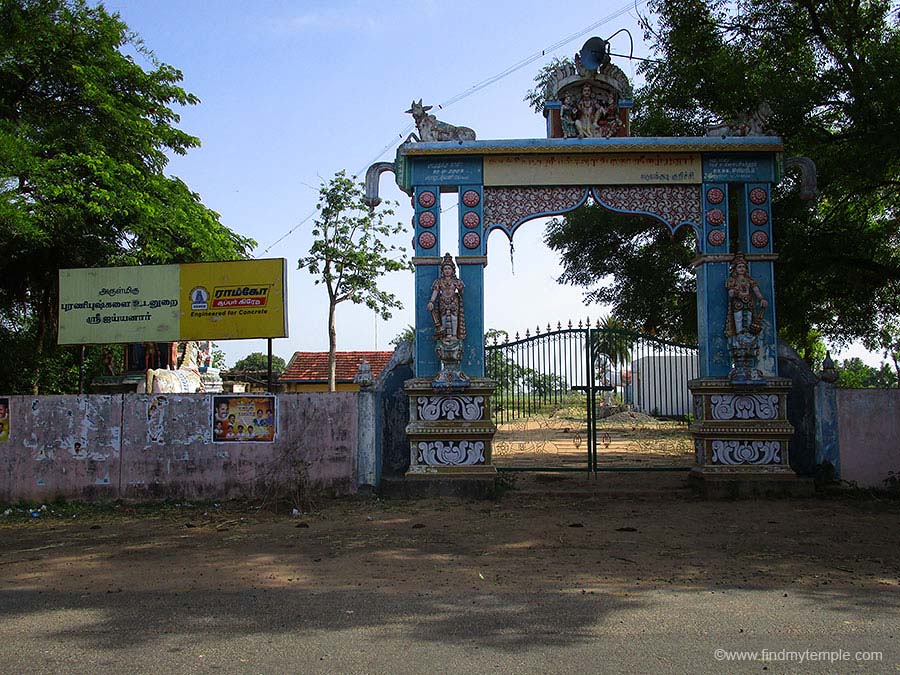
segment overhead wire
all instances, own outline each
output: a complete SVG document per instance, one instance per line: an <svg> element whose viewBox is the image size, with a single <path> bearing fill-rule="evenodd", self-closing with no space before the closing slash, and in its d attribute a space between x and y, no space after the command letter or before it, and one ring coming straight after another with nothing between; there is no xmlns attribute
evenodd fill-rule
<svg viewBox="0 0 900 675"><path fill-rule="evenodd" d="M649 0L629 0L629 2L606 16L581 29L558 40L545 48L526 57L497 73L473 85L467 89L438 104L437 108L442 110L470 96L521 69L578 38L623 15L644 4ZM359 176L370 166L377 161L387 152L411 133L415 127L411 122L401 131L395 134L385 146L354 175ZM315 209L299 222L259 253L257 258L265 254L307 222L317 213Z"/></svg>

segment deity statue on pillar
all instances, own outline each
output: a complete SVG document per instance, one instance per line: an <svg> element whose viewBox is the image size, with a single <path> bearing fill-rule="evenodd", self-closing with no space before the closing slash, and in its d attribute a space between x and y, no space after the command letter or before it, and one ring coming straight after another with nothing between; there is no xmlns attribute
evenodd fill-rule
<svg viewBox="0 0 900 675"><path fill-rule="evenodd" d="M434 324L434 333L437 354L441 364L441 369L433 383L435 387L463 387L469 385L469 379L459 368L466 331L463 301L464 283L456 276L456 266L451 255L447 253L442 259L439 276L432 284L432 292L426 308L431 314Z"/></svg>
<svg viewBox="0 0 900 675"><path fill-rule="evenodd" d="M439 340L450 337L464 340L466 335L465 321L462 300L464 284L456 275L456 266L451 255L447 252L441 263L439 276L432 285L432 292L427 307L433 318L435 330L435 339Z"/></svg>
<svg viewBox="0 0 900 675"><path fill-rule="evenodd" d="M735 253L731 267L731 272L725 284L728 296L728 310L725 331L734 366L729 376L732 381L738 383L763 382L763 375L755 366L759 351L759 335L762 329L764 311L768 303L759 288L757 281L750 276L748 264L743 253Z"/></svg>

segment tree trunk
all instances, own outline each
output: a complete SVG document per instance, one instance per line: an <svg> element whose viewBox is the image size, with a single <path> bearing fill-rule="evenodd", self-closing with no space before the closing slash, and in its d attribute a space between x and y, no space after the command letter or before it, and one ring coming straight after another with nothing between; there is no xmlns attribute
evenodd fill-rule
<svg viewBox="0 0 900 675"><path fill-rule="evenodd" d="M46 337L47 327L47 312L46 310L48 299L45 291L40 293L40 303L36 310L38 317L38 322L34 355L34 372L32 382L32 395L38 395L40 390L40 383L42 364L45 346L44 342Z"/></svg>
<svg viewBox="0 0 900 675"><path fill-rule="evenodd" d="M336 340L335 317L335 305L332 301L329 305L328 331L329 335L328 379L328 391L332 392L336 391L335 373L336 369Z"/></svg>

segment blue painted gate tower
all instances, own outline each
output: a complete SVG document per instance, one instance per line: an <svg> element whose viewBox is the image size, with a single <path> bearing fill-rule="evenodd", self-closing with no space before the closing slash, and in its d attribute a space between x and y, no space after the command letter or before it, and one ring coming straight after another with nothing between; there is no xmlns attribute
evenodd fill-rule
<svg viewBox="0 0 900 675"><path fill-rule="evenodd" d="M759 123L719 129L705 137L630 137L631 87L621 70L609 62L589 68L577 56L575 67L564 65L554 76L545 105L547 139L476 140L473 130L439 121L419 101L411 107L419 133L398 148L395 162L372 165L367 176L368 198L377 204L378 176L392 169L398 185L411 196L414 209L416 377L406 384L410 400L410 475L490 475L493 426L489 402L494 383L484 378L484 269L488 261L487 239L492 230L502 230L511 241L517 229L530 219L570 212L589 200L616 213L652 216L673 232L687 226L695 233L700 377L690 382L694 405L695 478L706 480L741 477L792 478L787 452L793 429L787 421L786 400L790 382L778 376L771 196L781 172L782 139L762 134ZM457 242L440 241L441 198L450 192L459 199ZM441 255L455 243L458 256Z"/></svg>

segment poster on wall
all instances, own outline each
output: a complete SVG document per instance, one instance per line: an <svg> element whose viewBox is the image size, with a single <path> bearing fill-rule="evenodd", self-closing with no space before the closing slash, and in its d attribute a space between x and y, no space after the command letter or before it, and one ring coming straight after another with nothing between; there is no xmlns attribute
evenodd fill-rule
<svg viewBox="0 0 900 675"><path fill-rule="evenodd" d="M147 422L148 420L147 435L147 439L149 443L156 443L160 444L164 443L164 437L166 414L169 399L165 396L152 396L148 403Z"/></svg>
<svg viewBox="0 0 900 675"><path fill-rule="evenodd" d="M0 442L7 442L9 438L10 426L9 403L9 398L0 398Z"/></svg>
<svg viewBox="0 0 900 675"><path fill-rule="evenodd" d="M214 442L274 442L276 437L276 424L277 420L276 397L269 395L222 395L212 397L212 429Z"/></svg>

